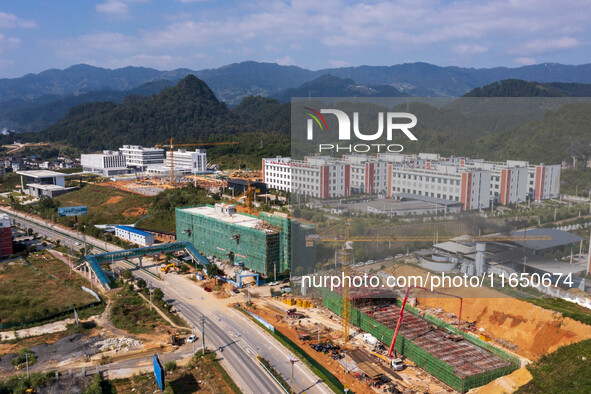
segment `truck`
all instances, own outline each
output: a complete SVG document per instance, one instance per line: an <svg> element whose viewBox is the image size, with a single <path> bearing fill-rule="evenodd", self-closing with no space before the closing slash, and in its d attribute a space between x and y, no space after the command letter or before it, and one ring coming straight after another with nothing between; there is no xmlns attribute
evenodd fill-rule
<svg viewBox="0 0 591 394"><path fill-rule="evenodd" d="M402 359L400 358L391 359L381 354L373 352L371 352L371 354L387 364L390 368L396 371L400 371L404 369L405 365Z"/></svg>

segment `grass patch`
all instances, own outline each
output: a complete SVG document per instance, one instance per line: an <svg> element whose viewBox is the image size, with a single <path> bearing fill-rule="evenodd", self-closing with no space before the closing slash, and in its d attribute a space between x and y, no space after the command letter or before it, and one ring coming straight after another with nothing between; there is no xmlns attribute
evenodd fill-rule
<svg viewBox="0 0 591 394"><path fill-rule="evenodd" d="M23 259L13 262L0 265L0 279L2 283L0 287L0 323L10 323L23 322L42 319L70 310L96 302L95 298L90 294L82 290L81 286L90 287L90 283L84 278L70 269L68 265L44 252L30 254L28 260L31 266Z"/></svg>
<svg viewBox="0 0 591 394"><path fill-rule="evenodd" d="M138 213L138 208L143 208L147 209L151 204L153 197L144 196L104 186L84 184L82 188L54 198L62 206L67 206L86 205L88 208L88 215L79 218L80 224L91 223L133 223L145 214ZM69 219L61 218L64 222Z"/></svg>
<svg viewBox="0 0 591 394"><path fill-rule="evenodd" d="M113 303L111 309L111 322L118 328L136 334L153 332L154 328L160 325L169 325L169 323L164 319L154 310L149 310L149 304L141 297L127 286L124 286L113 298Z"/></svg>
<svg viewBox="0 0 591 394"><path fill-rule="evenodd" d="M206 349L204 357L200 351L192 358L186 367L178 367L172 368L172 362L168 362L164 365L167 371L166 376L166 386L165 393L186 394L202 392L226 394L237 394L242 392L221 365L215 354L210 352ZM147 393L153 394L158 389L154 375L151 372L124 379L117 379L112 381L118 392L123 393L133 392L142 394Z"/></svg>
<svg viewBox="0 0 591 394"><path fill-rule="evenodd" d="M9 173L6 173L6 175L2 177L0 177L0 192L7 192L13 190L17 185L20 186L20 176L13 172Z"/></svg>
<svg viewBox="0 0 591 394"><path fill-rule="evenodd" d="M588 372L591 367L591 340L586 340L577 343L562 347L552 353L545 355L536 362L527 367L532 374L533 378L530 382L519 389L516 393L591 393L591 373Z"/></svg>
<svg viewBox="0 0 591 394"><path fill-rule="evenodd" d="M523 300L543 308L559 312L564 316L591 326L591 312L590 310L579 305L559 298L543 298L539 299L523 298Z"/></svg>
<svg viewBox="0 0 591 394"><path fill-rule="evenodd" d="M164 301L158 302L153 299L153 306L157 308L162 312L176 325L180 327L188 327L186 321L177 314L172 312L167 308L162 306ZM148 289L145 288L140 291L149 301L150 294Z"/></svg>

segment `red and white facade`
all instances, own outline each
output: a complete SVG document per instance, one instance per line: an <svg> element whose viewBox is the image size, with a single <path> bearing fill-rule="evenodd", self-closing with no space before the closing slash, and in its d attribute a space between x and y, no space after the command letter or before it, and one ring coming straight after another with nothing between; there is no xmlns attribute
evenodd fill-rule
<svg viewBox="0 0 591 394"><path fill-rule="evenodd" d="M9 217L6 215L0 215L0 256L7 256L13 254L12 234Z"/></svg>
<svg viewBox="0 0 591 394"><path fill-rule="evenodd" d="M560 196L560 181L561 165L546 165L542 164L535 166L529 166L529 189L535 201L540 201L545 199L556 198Z"/></svg>
<svg viewBox="0 0 591 394"><path fill-rule="evenodd" d="M389 153L373 157L362 154L343 155L340 159L324 156L307 157L302 161L297 161L286 158L263 159L263 178L268 187L321 198L333 198L344 197L354 194L383 194L390 197L400 193L406 193L461 202L464 210L477 209L485 209L494 203L503 205L523 202L529 199L537 200L559 197L560 175L561 165L531 165L525 161L488 162L481 159L473 159L462 157L443 158L438 154L421 153L417 155L405 155Z"/></svg>

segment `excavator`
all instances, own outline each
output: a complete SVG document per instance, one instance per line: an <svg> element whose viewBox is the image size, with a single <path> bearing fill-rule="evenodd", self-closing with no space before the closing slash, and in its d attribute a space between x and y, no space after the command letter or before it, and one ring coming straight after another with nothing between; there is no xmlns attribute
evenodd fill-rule
<svg viewBox="0 0 591 394"><path fill-rule="evenodd" d="M161 271L165 273L168 273L170 269L173 269L175 272L177 269L177 268L175 264L171 263L166 265L163 264L160 268Z"/></svg>

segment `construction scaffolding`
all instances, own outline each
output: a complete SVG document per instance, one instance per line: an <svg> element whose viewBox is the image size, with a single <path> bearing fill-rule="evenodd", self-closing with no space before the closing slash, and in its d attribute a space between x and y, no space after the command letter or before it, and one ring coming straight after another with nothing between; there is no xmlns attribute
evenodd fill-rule
<svg viewBox="0 0 591 394"><path fill-rule="evenodd" d="M519 368L520 364L517 358L470 335L432 316L419 316L418 310L407 304L404 321L396 343L395 350L414 362L420 367L454 389L463 392L484 385L497 378L508 374ZM399 316L401 301L386 299L357 299L350 308L349 315L350 323L371 334L386 345L391 342ZM342 316L342 299L340 295L323 287L322 292L322 304L335 313ZM463 340L459 341L449 338L450 334L463 336Z"/></svg>
<svg viewBox="0 0 591 394"><path fill-rule="evenodd" d="M305 248L305 239L308 234L315 231L314 226L291 219L288 215L279 212L271 213L260 212L259 217L239 212L228 214L216 211L216 207L209 205L202 205L196 207L176 209L176 226L177 240L189 242L202 253L208 256L213 256L226 260L233 259L236 264L243 264L246 268L262 274L269 278L282 275L292 267L292 258L295 254L296 260L310 260L315 254L314 248Z"/></svg>
<svg viewBox="0 0 591 394"><path fill-rule="evenodd" d="M216 214L216 207L209 205L205 205L192 208L176 208L176 214L177 240L182 241L188 241L206 256L214 256L224 260L229 260L233 259L235 264L243 264L245 268L267 275L273 274L273 262L279 262L280 246L280 231L275 228L265 226L263 221L254 216L241 213L237 213L232 215Z"/></svg>

